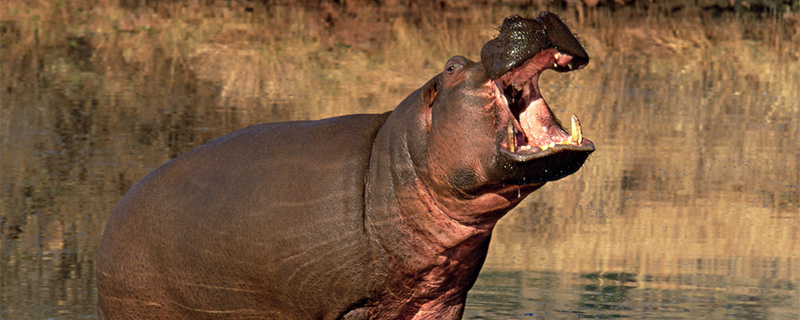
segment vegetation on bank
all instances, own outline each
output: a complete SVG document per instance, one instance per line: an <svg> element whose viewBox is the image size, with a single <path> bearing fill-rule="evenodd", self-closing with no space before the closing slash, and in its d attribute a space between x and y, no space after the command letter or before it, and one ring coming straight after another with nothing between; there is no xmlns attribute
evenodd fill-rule
<svg viewBox="0 0 800 320"><path fill-rule="evenodd" d="M579 114L587 137L598 143L598 150L578 175L537 192L500 223L487 265L526 251L525 243L536 243L542 251L512 268L551 269L572 272L620 270L649 274L733 272L756 283L768 272L796 282L795 261L800 236L796 214L800 199L796 183L800 177L800 104L800 26L797 22L798 3L782 1L716 1L598 1L594 7L570 1L505 1L496 7L477 1L322 1L300 7L291 1L249 1L39 0L0 2L0 261L3 272L0 299L8 309L0 317L45 318L53 315L24 316L40 308L43 295L63 306L79 306L79 317L93 312L93 260L105 220L121 196L139 179L165 161L227 132L260 122L320 118L349 113L387 111L438 72L448 57L459 54L477 60L481 45L496 34L496 27L510 14L533 16L544 9L557 12L584 43L592 59L586 69L568 74L544 73L541 82L543 94L560 118ZM744 270L731 271L718 266L675 267L716 258L743 257Z"/></svg>
<svg viewBox="0 0 800 320"><path fill-rule="evenodd" d="M291 1L38 1L0 1L0 57L2 82L0 120L2 138L3 211L4 236L20 233L26 212L70 198L70 187L98 178L102 191L121 195L150 168L226 132L257 122L320 118L347 113L387 111L438 72L447 58L460 53L475 60L483 43L493 37L502 18L514 13L532 16L545 9L559 13L585 44L592 60L583 71L565 75L543 74L545 96L556 106L576 106L579 114L609 138L626 134L617 119L622 113L654 128L666 116L702 104L696 119L713 119L728 115L751 115L751 123L721 123L705 120L704 129L683 138L712 144L718 138L708 133L763 125L763 121L791 121L799 112L796 84L800 82L800 25L796 21L798 5L780 1L754 5L751 11L691 5L694 1L673 1L649 6L644 2L601 2L594 7L565 2L509 1L495 7L471 1L443 1L433 8L426 1L342 2L325 1L298 7ZM104 167L107 159L134 159L146 165L92 178L93 167ZM779 186L765 186L776 206L784 210L798 206L797 193L783 191ZM783 141L779 136L737 137L735 153L746 153L770 140ZM717 181L772 175L779 164L736 174L718 173ZM788 167L797 175L797 160L788 155ZM630 95L631 90L652 90L653 96ZM96 158L85 156L103 148L113 150ZM728 97L737 97L743 105L733 107ZM797 136L797 126L788 126L789 135ZM663 138L642 134L632 139ZM32 167L31 163L45 163L45 168ZM131 145L118 147L120 140ZM628 170L618 162L619 171Z"/></svg>

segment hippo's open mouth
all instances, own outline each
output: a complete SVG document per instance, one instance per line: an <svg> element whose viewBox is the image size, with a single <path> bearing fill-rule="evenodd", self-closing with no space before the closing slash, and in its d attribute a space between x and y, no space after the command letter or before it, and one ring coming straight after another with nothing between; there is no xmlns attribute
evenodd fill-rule
<svg viewBox="0 0 800 320"><path fill-rule="evenodd" d="M551 13L543 13L534 20L513 16L506 19L497 38L487 43L482 50L482 60L496 91L499 117L497 143L500 180L507 183L526 184L556 180L576 172L594 149L593 143L583 137L580 121L574 114L571 120L571 134L564 130L547 105L540 92L538 82L541 73L547 69L565 72L580 69L588 63L588 55L577 40L559 18Z"/></svg>
<svg viewBox="0 0 800 320"><path fill-rule="evenodd" d="M545 69L564 67L571 69L584 66L573 66L573 57L565 53L561 53L554 49L548 49L539 53L519 67L509 71L494 81L496 89L502 93L501 102L513 116L505 125L503 139L499 140L501 150L519 161L525 161L554 154L560 150L585 151L594 151L593 142L583 138L581 125L576 115L571 117L571 133L566 132L552 113L542 96L539 88L538 81L541 74Z"/></svg>

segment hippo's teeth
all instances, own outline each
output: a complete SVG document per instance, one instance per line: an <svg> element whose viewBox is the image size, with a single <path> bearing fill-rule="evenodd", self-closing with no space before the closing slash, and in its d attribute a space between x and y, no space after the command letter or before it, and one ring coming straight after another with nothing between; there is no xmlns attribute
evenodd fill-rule
<svg viewBox="0 0 800 320"><path fill-rule="evenodd" d="M509 152L515 152L516 146L515 130L513 124L513 120L509 120L507 127L507 140L508 148Z"/></svg>
<svg viewBox="0 0 800 320"><path fill-rule="evenodd" d="M571 119L571 128L572 133L569 139L569 143L576 145L580 145L582 141L582 130L579 119L578 119L576 115L573 114L572 118Z"/></svg>
<svg viewBox="0 0 800 320"><path fill-rule="evenodd" d="M570 63L568 63L568 67L571 71L573 69L573 65L570 61Z"/></svg>

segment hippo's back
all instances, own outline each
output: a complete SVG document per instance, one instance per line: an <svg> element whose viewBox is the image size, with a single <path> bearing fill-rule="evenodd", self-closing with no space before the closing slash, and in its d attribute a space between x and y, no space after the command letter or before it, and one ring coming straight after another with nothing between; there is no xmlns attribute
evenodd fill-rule
<svg viewBox="0 0 800 320"><path fill-rule="evenodd" d="M208 317L307 318L335 318L370 292L372 280L364 276L371 267L363 225L364 178L374 137L386 118L385 114L347 116L315 121L262 124L240 130L215 140L173 160L155 170L130 190L117 206L108 221L97 257L98 312L104 318L204 318ZM324 292L338 292L333 298Z"/></svg>

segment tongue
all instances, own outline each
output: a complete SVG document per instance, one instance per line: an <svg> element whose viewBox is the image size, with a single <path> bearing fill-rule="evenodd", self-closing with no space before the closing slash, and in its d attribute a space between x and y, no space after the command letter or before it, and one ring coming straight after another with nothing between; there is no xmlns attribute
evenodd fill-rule
<svg viewBox="0 0 800 320"><path fill-rule="evenodd" d="M563 130L557 121L546 103L541 96L529 103L529 105L519 115L519 121L526 136L530 146L542 146L565 141L569 138L569 134Z"/></svg>

